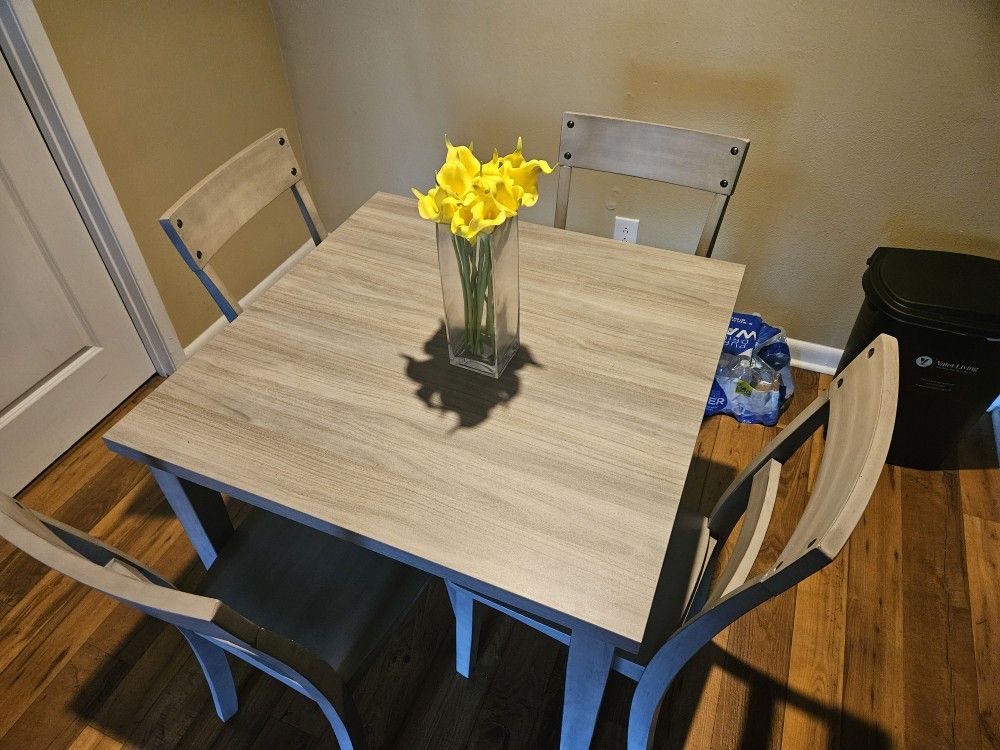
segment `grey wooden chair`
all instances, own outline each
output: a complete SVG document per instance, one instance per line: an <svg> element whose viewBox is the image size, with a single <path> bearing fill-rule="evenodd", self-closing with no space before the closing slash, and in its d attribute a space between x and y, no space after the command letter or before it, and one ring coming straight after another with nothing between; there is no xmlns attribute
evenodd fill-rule
<svg viewBox="0 0 1000 750"><path fill-rule="evenodd" d="M580 113L566 112L563 116L559 153L560 161L554 225L558 228L566 228L572 169L580 168L654 180L714 193L716 197L705 223L695 254L702 256L711 255L729 200L734 191L750 144L749 140L656 124Z"/></svg>
<svg viewBox="0 0 1000 750"><path fill-rule="evenodd" d="M177 201L158 221L183 259L204 285L229 321L233 321L242 310L238 302L212 267L211 262L220 247L254 216L286 190L290 190L302 215L313 242L317 245L324 239L327 233L304 182L302 172L283 129L276 129L259 139L212 172Z"/></svg>
<svg viewBox="0 0 1000 750"><path fill-rule="evenodd" d="M866 507L885 461L894 425L898 387L898 350L895 338L882 334L837 377L836 381L793 420L731 483L706 519L695 514L679 517L672 531L644 639L637 655L618 651L610 667L638 682L629 719L629 749L647 748L660 701L674 676L699 649L727 626L764 601L779 594L831 562L842 549ZM778 490L781 465L824 424L828 428L822 462L808 504L782 553L768 570L747 580L764 539ZM456 658L458 671L468 677L475 645L475 604L482 604L499 610L567 644L571 635L557 624L505 605L484 595L447 582L456 618ZM591 674L587 685L567 683L564 706L602 696L607 674ZM740 518L744 520L726 565L718 571L719 556Z"/></svg>
<svg viewBox="0 0 1000 750"><path fill-rule="evenodd" d="M226 652L257 667L316 702L331 725L342 749L365 747L360 721L350 696L350 685L364 673L369 661L423 589L429 578L411 567L257 508L245 519L195 593L183 592L136 560L79 531L30 510L0 492L0 536L49 567L178 628L194 652L207 681L217 713L224 722L238 710L235 687Z"/></svg>

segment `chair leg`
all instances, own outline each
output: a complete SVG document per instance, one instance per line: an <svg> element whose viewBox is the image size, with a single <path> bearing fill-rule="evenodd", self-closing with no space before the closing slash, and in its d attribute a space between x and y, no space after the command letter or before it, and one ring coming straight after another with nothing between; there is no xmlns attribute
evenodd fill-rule
<svg viewBox="0 0 1000 750"><path fill-rule="evenodd" d="M340 750L365 750L366 746L363 731L363 724L353 702L347 694L343 695L340 712L325 694L309 683L305 683L301 686L305 689L304 694L313 699L317 704L330 724L338 743Z"/></svg>
<svg viewBox="0 0 1000 750"><path fill-rule="evenodd" d="M722 628L701 627L682 629L679 636L660 649L646 667L636 687L630 708L628 721L627 750L651 750L653 743L653 735L664 696L677 674L697 651Z"/></svg>
<svg viewBox="0 0 1000 750"><path fill-rule="evenodd" d="M201 667L210 691L216 711L220 719L225 722L237 712L238 704L233 676L225 651L194 633L183 628L179 628L195 655Z"/></svg>
<svg viewBox="0 0 1000 750"><path fill-rule="evenodd" d="M663 696L658 696L651 700L647 697L643 696L634 701L630 709L627 738L627 750L650 750L653 746L653 733L658 721Z"/></svg>
<svg viewBox="0 0 1000 750"><path fill-rule="evenodd" d="M597 718L614 658L614 646L586 631L574 629L570 639L561 730L560 750L589 750Z"/></svg>
<svg viewBox="0 0 1000 750"><path fill-rule="evenodd" d="M176 476L164 470L150 467L151 472L206 568L210 568L218 556L218 552L235 531L220 493Z"/></svg>
<svg viewBox="0 0 1000 750"><path fill-rule="evenodd" d="M475 658L481 621L475 617L475 601L470 592L450 582L445 581L456 622L456 671L464 677L468 678L471 672L472 664Z"/></svg>
<svg viewBox="0 0 1000 750"><path fill-rule="evenodd" d="M327 663L300 645L265 629L259 629L254 648L244 650L248 662L256 666L290 687L316 702L330 724L341 750L362 750L366 747L361 718L349 693L339 674Z"/></svg>

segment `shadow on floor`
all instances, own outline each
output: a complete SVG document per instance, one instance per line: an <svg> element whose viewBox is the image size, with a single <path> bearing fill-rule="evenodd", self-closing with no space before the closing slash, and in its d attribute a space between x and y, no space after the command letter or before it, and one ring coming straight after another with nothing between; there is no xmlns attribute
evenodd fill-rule
<svg viewBox="0 0 1000 750"><path fill-rule="evenodd" d="M781 746L781 737L772 736L773 729L781 729L782 724L775 721L775 711L784 703L819 721L826 726L827 748L865 748L869 750L886 750L892 745L884 729L837 707L828 706L789 688L786 683L778 681L710 641L683 669L667 693L658 723L655 748L684 748L698 702L684 698L700 695L712 667L718 667L745 684L750 692L745 707L739 711L743 716L743 727L734 728L729 736L740 738L732 746L747 750Z"/></svg>
<svg viewBox="0 0 1000 750"><path fill-rule="evenodd" d="M225 723L218 719L200 665L176 628L121 604L112 616L116 624L102 626L107 632L101 640L113 640L115 645L100 655L100 665L73 689L70 707L80 720L130 747L160 747L337 748L330 725L314 702L239 659L228 657L236 684L238 712ZM443 584L436 582L424 592L356 684L347 685L361 711L368 747L390 748L401 722L421 689L429 663L455 628ZM175 579L180 590L198 591L206 570L192 558ZM237 526L247 516L247 506L231 500L228 506Z"/></svg>
<svg viewBox="0 0 1000 750"><path fill-rule="evenodd" d="M436 734L446 748L473 747L492 734L511 738L497 747L523 747L521 725L530 723L531 748L557 745L566 659L565 646L493 612L471 680L454 673L454 638L450 607L441 585L436 585L398 630L354 691L371 747L410 747L412 738ZM177 747L217 745L335 747L330 731L316 705L260 672L232 659L241 709L226 725L217 720L199 666L175 629L150 618L140 618L123 606L118 613L119 622L136 622L130 633L111 634L119 644L108 652L101 666L73 691L72 709L79 717L113 737L137 744ZM660 717L654 747L684 748L699 699L714 667L722 670L746 686L747 704L726 711L743 724L725 732L733 747L761 748L779 745L783 706L792 706L823 724L831 747L889 748L887 733L871 723L805 696L711 642L688 663L669 690ZM594 748L624 748L633 682L613 674L603 706ZM689 474L696 487L686 488L682 506L694 508L701 493L729 483L733 468L695 457ZM547 660L550 665L542 690L516 700L506 693L519 689L536 664ZM205 571L193 559L179 577L181 589L196 590ZM246 516L246 506L230 501L236 523ZM477 729L464 717L485 711ZM501 668L507 678L493 680Z"/></svg>

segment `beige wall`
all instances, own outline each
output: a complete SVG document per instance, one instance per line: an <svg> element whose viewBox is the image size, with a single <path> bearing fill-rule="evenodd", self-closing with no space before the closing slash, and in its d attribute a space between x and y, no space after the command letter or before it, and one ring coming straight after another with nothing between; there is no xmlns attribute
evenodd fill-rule
<svg viewBox="0 0 1000 750"><path fill-rule="evenodd" d="M298 133L271 14L265 0L210 2L195 0L163 2L36 0L37 10L182 344L188 344L221 315L218 308L182 261L157 224L158 217L191 186L247 144L275 127L285 126L295 146ZM308 237L291 196L284 196L234 238L214 264L233 293L242 296L269 273Z"/></svg>
<svg viewBox="0 0 1000 750"><path fill-rule="evenodd" d="M739 308L759 311L798 338L842 347L862 295L859 278L869 253L880 244L949 249L1000 257L1000 212L997 199L1000 168L1000 9L995 0L809 3L777 0L737 3L720 0L498 3L458 2L295 3L271 0L320 210L333 227L377 189L406 193L411 185L427 186L443 155L442 134L484 149L508 146L523 133L530 155L556 159L561 113L573 110L655 121L751 138L747 163L716 248L716 256L749 265ZM640 242L661 246L696 245L698 222L683 215L708 205L706 201L646 182L575 177L569 227L609 235L615 214L640 217ZM525 218L548 224L553 219L555 176L542 185L543 199Z"/></svg>

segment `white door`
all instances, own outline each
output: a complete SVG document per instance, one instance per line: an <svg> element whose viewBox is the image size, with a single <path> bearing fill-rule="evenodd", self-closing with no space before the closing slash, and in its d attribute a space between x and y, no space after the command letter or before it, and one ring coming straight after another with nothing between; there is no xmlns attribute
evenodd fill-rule
<svg viewBox="0 0 1000 750"><path fill-rule="evenodd" d="M143 346L10 71L0 57L0 490L10 494L19 490L153 374L153 365Z"/></svg>

